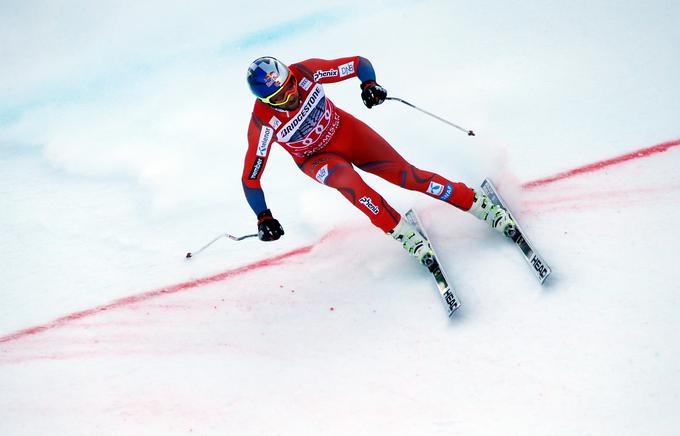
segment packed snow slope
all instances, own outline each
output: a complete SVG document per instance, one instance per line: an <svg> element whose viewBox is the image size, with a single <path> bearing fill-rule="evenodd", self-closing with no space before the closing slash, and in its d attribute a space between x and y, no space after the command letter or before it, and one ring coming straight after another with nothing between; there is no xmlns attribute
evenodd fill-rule
<svg viewBox="0 0 680 436"><path fill-rule="evenodd" d="M404 435L675 435L680 427L680 343L673 335L680 330L680 275L675 247L680 243L680 166L679 5L663 1L611 6L610 2L510 3L490 0L468 4L449 2L332 2L317 6L295 1L265 16L251 7L205 1L168 6L166 2L45 4L24 0L0 9L3 67L0 71L0 248L3 253L0 288L0 433L8 435L225 435L389 434ZM278 243L221 241L190 261L183 257L221 233L252 233L256 221L244 200L239 179L251 104L243 73L252 59L266 53L290 62L311 57L365 56L373 62L380 81L390 92L479 133L474 139L393 101L368 111L361 104L356 80L325 87L331 99L375 128L415 165L475 186L490 176L554 271L542 288L513 246L466 213L367 175L365 179L401 211L416 206L464 305L448 320L429 274L334 191L309 181L280 149L274 149L263 182L269 205L287 232Z"/></svg>
<svg viewBox="0 0 680 436"><path fill-rule="evenodd" d="M680 210L680 146L666 152L525 188L501 180L499 186L519 207L517 212L555 270L546 288L541 288L513 246L469 217L445 206L424 207L421 212L464 304L449 321L427 272L370 227L359 224L338 227L310 246L208 277L133 296L1 338L4 428L11 434L132 434L431 434L675 434L677 427L680 343L671 336L680 328L677 259L667 248L678 233L669 215L648 212L662 202L669 212Z"/></svg>

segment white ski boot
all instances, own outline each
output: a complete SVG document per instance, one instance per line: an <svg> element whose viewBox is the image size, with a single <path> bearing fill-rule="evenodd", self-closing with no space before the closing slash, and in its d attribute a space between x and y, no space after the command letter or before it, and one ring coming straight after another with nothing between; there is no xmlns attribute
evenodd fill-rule
<svg viewBox="0 0 680 436"><path fill-rule="evenodd" d="M405 250L407 250L409 254L415 257L423 264L427 266L429 259L433 257L433 252L429 241L422 235L409 223L402 217L396 227L386 234L401 242Z"/></svg>
<svg viewBox="0 0 680 436"><path fill-rule="evenodd" d="M481 220L489 223L492 228L512 239L517 234L517 224L510 214L501 206L492 202L487 195L475 190L474 201L472 207L467 211L471 214Z"/></svg>

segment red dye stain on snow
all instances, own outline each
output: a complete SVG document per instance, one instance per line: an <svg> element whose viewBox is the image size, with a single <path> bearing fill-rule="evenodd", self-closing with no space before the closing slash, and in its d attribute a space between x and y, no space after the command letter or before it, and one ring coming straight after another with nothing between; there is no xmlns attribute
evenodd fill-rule
<svg viewBox="0 0 680 436"><path fill-rule="evenodd" d="M286 253L256 262L211 276L169 286L116 300L108 304L73 313L44 324L22 330L0 337L0 344L14 341L64 326L72 322L93 316L103 311L112 310L131 305L166 295L174 294L232 278L257 270L280 264L288 259L309 253L315 247L326 240L336 232L332 231L322 237L317 243L299 248ZM660 153L680 145L680 139L678 139L629 153L613 158L597 162L526 183L521 186L526 189L536 188L567 178L604 169L610 166ZM331 307L330 312L336 309Z"/></svg>
<svg viewBox="0 0 680 436"><path fill-rule="evenodd" d="M528 182L522 185L523 188L530 189L542 186L567 178L582 174L601 170L610 166L619 164L636 159L647 157L654 154L664 152L672 148L680 145L680 140L674 140L632 152L613 158L593 163L572 169L568 171L562 172L552 176Z"/></svg>
<svg viewBox="0 0 680 436"><path fill-rule="evenodd" d="M27 336L35 335L45 331L61 327L74 321L93 316L101 312L131 305L162 296L174 294L205 285L222 281L260 269L280 264L289 259L309 252L316 246L313 244L296 249L283 254L259 261L214 275L169 286L131 296L116 300L108 304L73 313L44 324L22 330L0 337L0 343L5 343L17 340ZM326 234L322 240L330 236Z"/></svg>

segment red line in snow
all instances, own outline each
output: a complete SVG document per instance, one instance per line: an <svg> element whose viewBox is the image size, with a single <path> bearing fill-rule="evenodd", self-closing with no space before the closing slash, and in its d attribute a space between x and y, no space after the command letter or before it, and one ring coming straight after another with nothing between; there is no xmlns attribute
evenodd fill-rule
<svg viewBox="0 0 680 436"><path fill-rule="evenodd" d="M293 257L310 252L317 244L312 244L266 259L210 276L189 281L165 287L116 300L108 304L73 313L44 324L25 329L0 337L0 343L6 343L63 326L71 322L95 315L100 312L114 309L149 300L160 296L173 294L212 283L218 282L256 270L279 264ZM330 233L321 238L320 242L329 237Z"/></svg>
<svg viewBox="0 0 680 436"><path fill-rule="evenodd" d="M67 315L51 322L22 330L0 337L0 343L6 343L49 330L61 327L71 322L91 316L101 312L126 306L144 301L164 295L168 295L235 277L251 271L279 264L290 258L310 252L314 247L329 237L332 232L322 237L317 243L299 248L277 256L255 262L247 265L211 276L169 286L113 301L111 303ZM680 139L636 151L614 158L597 162L554 175L549 177L528 182L521 186L526 189L530 189L542 186L567 178L586 173L597 171L613 165L639 158L646 157L656 153L664 152L673 147L680 145Z"/></svg>
<svg viewBox="0 0 680 436"><path fill-rule="evenodd" d="M674 140L625 154L617 157L593 163L548 177L525 183L521 186L526 189L530 189L543 186L560 180L578 175L601 170L607 167L643 157L647 157L654 154L664 152L673 147L680 145L680 140Z"/></svg>

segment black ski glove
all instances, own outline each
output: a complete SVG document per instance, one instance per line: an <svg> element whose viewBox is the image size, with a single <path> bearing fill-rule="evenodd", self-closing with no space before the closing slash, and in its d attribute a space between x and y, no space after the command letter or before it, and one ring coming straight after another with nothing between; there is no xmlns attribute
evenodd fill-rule
<svg viewBox="0 0 680 436"><path fill-rule="evenodd" d="M375 81L367 80L361 84L362 91L361 95L363 102L369 109L384 102L387 96L387 92L382 86L378 85Z"/></svg>
<svg viewBox="0 0 680 436"><path fill-rule="evenodd" d="M277 240L284 235L284 231L278 220L274 219L269 209L268 209L258 214L258 238L263 241L272 241Z"/></svg>

